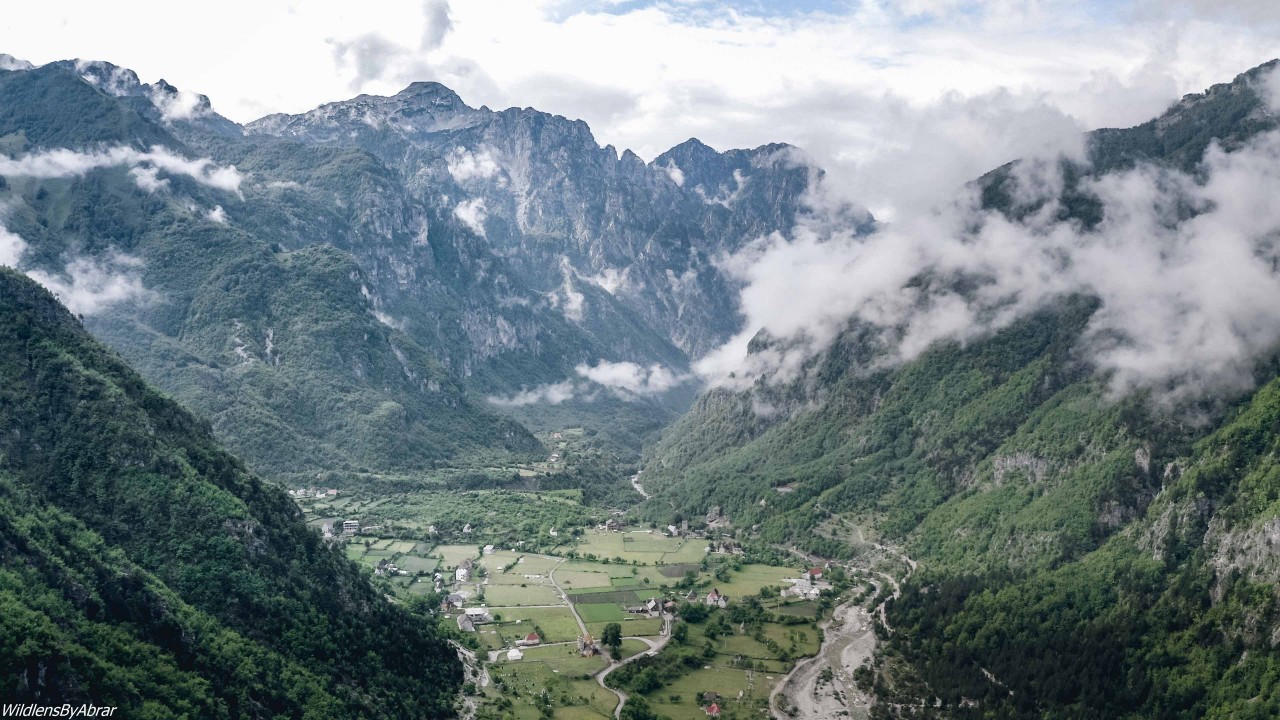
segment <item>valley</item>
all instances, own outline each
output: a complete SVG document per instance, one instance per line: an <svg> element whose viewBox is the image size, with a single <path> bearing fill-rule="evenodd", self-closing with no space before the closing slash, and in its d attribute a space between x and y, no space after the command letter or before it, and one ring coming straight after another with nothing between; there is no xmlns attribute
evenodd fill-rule
<svg viewBox="0 0 1280 720"><path fill-rule="evenodd" d="M644 158L599 142L585 122L524 106L494 110L427 80L239 124L214 112L209 100L104 61L63 60L36 66L2 56L0 85L0 262L0 329L0 692L36 704L106 701L146 718L391 718L693 720L707 717L884 720L1264 720L1280 713L1280 261L1280 78L1274 61L1182 98L1142 124L1077 133L1078 153L1009 160L976 177L925 219L883 224L832 188L812 157L785 142L719 151L693 138Z"/></svg>

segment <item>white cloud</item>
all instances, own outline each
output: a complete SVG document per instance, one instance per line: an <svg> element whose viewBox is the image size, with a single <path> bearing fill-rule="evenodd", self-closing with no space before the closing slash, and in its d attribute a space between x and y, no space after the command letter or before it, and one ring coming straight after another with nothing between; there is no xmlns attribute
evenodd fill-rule
<svg viewBox="0 0 1280 720"><path fill-rule="evenodd" d="M0 70L7 71L23 71L33 69L33 64L28 61L20 59L8 54L0 53Z"/></svg>
<svg viewBox="0 0 1280 720"><path fill-rule="evenodd" d="M97 151L82 152L65 149L58 149L36 152L14 158L0 156L0 176L13 177L54 178L80 176L100 168L116 166L128 166L135 181L139 187L150 192L161 187L158 172L189 177L204 185L238 194L243 177L234 166L219 166L209 158L190 159L180 156L161 146L155 146L145 152L122 145Z"/></svg>
<svg viewBox="0 0 1280 720"><path fill-rule="evenodd" d="M0 226L0 265L17 268L27 248L27 243L19 236Z"/></svg>
<svg viewBox="0 0 1280 720"><path fill-rule="evenodd" d="M206 115L210 112L205 106L202 98L199 94L184 90L179 90L168 92L158 86L153 88L150 99L160 112L163 120L167 121L182 120L189 120Z"/></svg>
<svg viewBox="0 0 1280 720"><path fill-rule="evenodd" d="M526 388L510 396L489 396L486 401L502 407L518 407L536 404L557 405L573 399L589 402L599 399L601 387L615 396L630 401L662 393L693 379L692 375L677 372L659 364L644 366L631 362L613 362L601 359L592 364L582 363L574 368L579 380L571 379Z"/></svg>
<svg viewBox="0 0 1280 720"><path fill-rule="evenodd" d="M83 257L73 258L66 263L63 272L51 273L36 269L24 270L26 275L49 289L73 313L86 316L93 315L116 303L149 298L151 293L143 285L140 277L141 261L125 254L113 252L99 259ZM22 238L4 227L0 227L0 264L20 269L28 245Z"/></svg>
<svg viewBox="0 0 1280 720"><path fill-rule="evenodd" d="M140 167L131 168L130 174L139 188L149 193L153 193L162 189L167 189L169 185L169 181L159 177L159 169L153 166L145 167Z"/></svg>
<svg viewBox="0 0 1280 720"><path fill-rule="evenodd" d="M683 187L685 179L683 172L674 161L669 161L667 165L662 168L673 182L678 186Z"/></svg>
<svg viewBox="0 0 1280 720"><path fill-rule="evenodd" d="M492 404L504 407L518 407L536 404L542 404L557 405L573 398L576 391L573 381L566 380L561 382L541 385L531 389L525 389L511 396L489 396L486 400Z"/></svg>
<svg viewBox="0 0 1280 720"><path fill-rule="evenodd" d="M459 202L455 207L453 211L454 216L458 219L474 233L482 238L486 236L484 225L487 215L484 198L475 198L470 200Z"/></svg>
<svg viewBox="0 0 1280 720"><path fill-rule="evenodd" d="M1115 392L1152 388L1161 401L1172 403L1251 386L1253 363L1280 346L1280 228L1280 207L1272 201L1280 191L1280 132L1271 132L1230 154L1212 147L1203 164L1203 178L1147 166L1085 182L1083 189L1097 196L1105 210L1105 220L1090 231L1056 221L1056 199L1022 222L980 209L976 197L965 194L937 211L913 216L868 236L825 235L800 227L793 242L777 236L760 240L721 264L743 282L742 307L747 321L741 334L699 363L698 371L717 382L744 384L761 375L792 378L805 360L827 348L852 318L880 330L889 362L911 359L939 340L966 341L1002 327L1057 298L1080 292L1102 301L1086 330L1084 348L1098 368L1109 375ZM1031 161L1015 172L1027 198L1051 198L1060 186L1057 164ZM747 344L760 329L776 340L766 351L747 356ZM963 293L953 289L952 281L965 277L972 287ZM934 279L930 289L913 281L924 274ZM1198 214L1183 220L1188 207Z"/></svg>
<svg viewBox="0 0 1280 720"><path fill-rule="evenodd" d="M610 389L641 396L663 393L687 381L688 376L677 373L659 364L654 364L646 367L632 362L611 362L601 359L593 365L580 364L574 369L579 376Z"/></svg>
<svg viewBox="0 0 1280 720"><path fill-rule="evenodd" d="M138 271L139 261L123 255L115 255L105 260L97 260L89 258L76 258L67 263L62 273L54 274L32 269L25 274L51 290L72 313L88 316L94 315L115 304L148 297L149 293L142 284Z"/></svg>
<svg viewBox="0 0 1280 720"><path fill-rule="evenodd" d="M207 215L208 219L216 223L225 224L228 222L228 215L220 204L211 209Z"/></svg>
<svg viewBox="0 0 1280 720"><path fill-rule="evenodd" d="M447 167L450 174L456 182L463 183L476 179L488 179L493 177L501 171L491 150L483 147L475 152L470 152L466 148L458 147L447 157Z"/></svg>

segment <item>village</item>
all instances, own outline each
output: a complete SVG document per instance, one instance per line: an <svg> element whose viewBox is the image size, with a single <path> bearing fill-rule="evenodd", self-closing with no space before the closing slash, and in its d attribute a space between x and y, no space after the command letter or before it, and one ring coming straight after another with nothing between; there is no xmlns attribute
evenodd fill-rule
<svg viewBox="0 0 1280 720"><path fill-rule="evenodd" d="M715 506L696 519L682 518L660 527L635 521L626 510L585 507L577 492L512 490L428 491L391 497L328 487L300 487L291 491L311 523L330 542L342 545L351 559L369 568L370 580L396 602L410 603L434 614L467 658L471 677L464 715L473 718L616 718L626 703L640 703L673 720L786 714L787 700L777 690L822 649L824 630L834 612L847 613L848 599L871 600L884 585L877 575L759 544ZM853 717L863 716L848 672L843 683L827 684L824 692L847 703ZM546 464L565 460L559 451Z"/></svg>

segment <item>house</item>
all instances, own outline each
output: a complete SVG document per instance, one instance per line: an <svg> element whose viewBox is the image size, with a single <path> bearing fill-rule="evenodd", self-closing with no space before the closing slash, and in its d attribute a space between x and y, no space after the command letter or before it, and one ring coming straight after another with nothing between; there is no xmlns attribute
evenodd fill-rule
<svg viewBox="0 0 1280 720"><path fill-rule="evenodd" d="M494 546L490 544L483 547L483 554L487 556L493 554L495 550Z"/></svg>
<svg viewBox="0 0 1280 720"><path fill-rule="evenodd" d="M437 534L437 530L436 526L433 524L428 526L428 534L433 535Z"/></svg>
<svg viewBox="0 0 1280 720"><path fill-rule="evenodd" d="M472 622L477 624L491 622L491 618L488 613L486 608L466 608L463 612Z"/></svg>
<svg viewBox="0 0 1280 720"><path fill-rule="evenodd" d="M577 638L577 647L579 654L583 657L590 657L602 654L601 649L589 633Z"/></svg>
<svg viewBox="0 0 1280 720"><path fill-rule="evenodd" d="M558 440L562 438L562 433L560 432L553 432L552 434L552 438Z"/></svg>
<svg viewBox="0 0 1280 720"><path fill-rule="evenodd" d="M524 655L519 649L513 647L507 652L506 656L508 661L518 661L522 659Z"/></svg>
<svg viewBox="0 0 1280 720"><path fill-rule="evenodd" d="M455 571L455 582L460 583L464 583L469 581L471 577L471 570L467 567L458 567Z"/></svg>
<svg viewBox="0 0 1280 720"><path fill-rule="evenodd" d="M697 600L698 596L696 589L691 589L685 597L686 600L691 602Z"/></svg>
<svg viewBox="0 0 1280 720"><path fill-rule="evenodd" d="M720 715L721 709L718 703L713 703L705 708L705 712L708 717L717 717Z"/></svg>
<svg viewBox="0 0 1280 720"><path fill-rule="evenodd" d="M647 614L648 612L647 607L640 605L635 606L628 606L626 609L627 613L632 614Z"/></svg>
<svg viewBox="0 0 1280 720"><path fill-rule="evenodd" d="M549 536L554 537L558 537L558 532L556 528L552 527L549 531Z"/></svg>
<svg viewBox="0 0 1280 720"><path fill-rule="evenodd" d="M679 535L679 531L675 525L668 524L667 531L670 536L675 537Z"/></svg>
<svg viewBox="0 0 1280 720"><path fill-rule="evenodd" d="M707 705L718 703L721 697L716 691L709 691L702 694L702 704Z"/></svg>
<svg viewBox="0 0 1280 720"><path fill-rule="evenodd" d="M472 528L471 524L467 523L467 525L466 523L461 531L465 534L469 534L472 532Z"/></svg>
<svg viewBox="0 0 1280 720"><path fill-rule="evenodd" d="M459 630L463 632L475 632L475 627L473 621L466 615L465 614L457 616L457 622Z"/></svg>
<svg viewBox="0 0 1280 720"><path fill-rule="evenodd" d="M338 490L330 488L324 493L329 497L336 497L338 494Z"/></svg>
<svg viewBox="0 0 1280 720"><path fill-rule="evenodd" d="M442 604L446 611L451 608L461 608L465 601L465 596L457 593L448 594Z"/></svg>
<svg viewBox="0 0 1280 720"><path fill-rule="evenodd" d="M718 592L718 589L713 589L703 601L705 606L723 608L727 607L729 600L728 596L723 595Z"/></svg>
<svg viewBox="0 0 1280 720"><path fill-rule="evenodd" d="M530 633L521 640L517 640L516 645L521 646L535 646L541 643L540 636L536 633Z"/></svg>
<svg viewBox="0 0 1280 720"><path fill-rule="evenodd" d="M558 462L560 459L561 455L557 452L550 455L549 461L553 463Z"/></svg>
<svg viewBox="0 0 1280 720"><path fill-rule="evenodd" d="M615 518L609 518L605 523L605 529L608 531L616 531L620 530L621 526L620 522Z"/></svg>
<svg viewBox="0 0 1280 720"><path fill-rule="evenodd" d="M820 580L823 576L823 568L819 567L814 567L809 569L808 574L811 580Z"/></svg>
<svg viewBox="0 0 1280 720"><path fill-rule="evenodd" d="M343 534L349 536L357 534L360 530L360 524L358 520L345 520L342 525Z"/></svg>
<svg viewBox="0 0 1280 720"><path fill-rule="evenodd" d="M660 608L660 602L655 598L650 598L644 605L647 612L653 615L657 614Z"/></svg>

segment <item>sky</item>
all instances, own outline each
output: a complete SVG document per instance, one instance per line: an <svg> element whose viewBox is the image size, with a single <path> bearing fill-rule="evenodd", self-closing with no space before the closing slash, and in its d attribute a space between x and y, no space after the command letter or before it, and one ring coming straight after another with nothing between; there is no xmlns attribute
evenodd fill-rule
<svg viewBox="0 0 1280 720"><path fill-rule="evenodd" d="M146 83L162 78L182 89L207 94L220 113L242 123L272 112L299 112L361 93L392 94L414 80L443 81L473 105L532 107L588 121L600 143L633 150L647 159L692 136L720 149L787 141L807 150L852 197L887 219L934 199L918 187L924 172L946 187L1018 156L1071 143L1081 129L1130 125L1149 118L1183 94L1200 90L1276 56L1280 7L1271 2L1184 0L1118 3L1047 0L815 0L734 2L581 0L422 0L367 3L226 0L216 3L55 1L9 7L0 21L0 51L37 63L74 57L105 60L134 69Z"/></svg>

